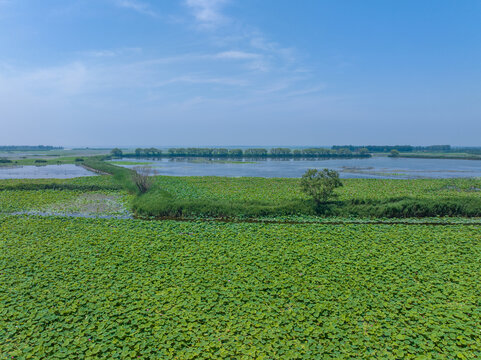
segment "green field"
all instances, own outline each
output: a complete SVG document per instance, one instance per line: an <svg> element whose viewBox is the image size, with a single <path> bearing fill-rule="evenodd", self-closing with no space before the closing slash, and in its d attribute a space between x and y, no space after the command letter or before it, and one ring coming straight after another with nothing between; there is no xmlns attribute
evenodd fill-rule
<svg viewBox="0 0 481 360"><path fill-rule="evenodd" d="M0 180L0 214L23 213L33 213L95 216L130 216L130 209L133 196L122 189L112 176L96 176L62 180L51 179Z"/></svg>
<svg viewBox="0 0 481 360"><path fill-rule="evenodd" d="M225 200L234 201L266 201L274 203L293 200L308 198L300 192L299 179L291 178L270 178L248 177L235 178L229 177L180 177L160 176L156 178L156 186L180 198ZM481 199L481 179L459 179L425 179L405 180L383 179L342 179L344 186L336 190L340 200L366 199L383 200L398 197L410 197L427 199L468 197Z"/></svg>
<svg viewBox="0 0 481 360"><path fill-rule="evenodd" d="M337 197L328 202L320 209L316 209L310 199L300 192L299 179L275 178L181 177L158 176L154 178L153 187L145 194L138 195L130 177L132 171L97 160L87 160L86 164L104 172L114 172L115 176L101 176L62 180L0 180L0 212L40 210L51 204L72 201L83 192L118 193L123 197L128 197L128 205L137 216L144 217L206 218L261 219L272 218L296 221L315 218L322 219L334 217L363 219L372 218L389 218L466 217L477 218L481 217L481 179L419 179L413 180L343 179L344 186L336 190Z"/></svg>
<svg viewBox="0 0 481 360"><path fill-rule="evenodd" d="M416 217L457 216L481 217L481 179L419 179L415 180L353 179L343 179L344 186L336 190L338 197L327 203L320 209L315 209L311 200L301 193L298 179L274 178L181 177L163 177L157 177L152 190L134 200L134 209L140 216L203 217L220 217L255 218L283 216L297 217L302 216L332 216L368 218L377 217L403 218Z"/></svg>
<svg viewBox="0 0 481 360"><path fill-rule="evenodd" d="M326 205L340 214L315 213L310 200L299 191L299 179L195 177L155 177L152 188L143 195L136 193L130 170L92 158L86 160L86 165L111 175L61 180L0 180L0 359L215 359L336 359L349 358L476 359L481 353L481 261L481 231L479 218L452 217L381 219L372 215L375 208L408 204L452 204L463 211L481 209L481 179L412 180L343 180L344 186L336 190L338 197ZM174 214L191 221L126 219L132 215L143 216L146 210L158 211L164 206L192 211ZM232 218L221 221L205 221L229 210ZM356 209L367 209L365 216L351 214Z"/></svg>
<svg viewBox="0 0 481 360"><path fill-rule="evenodd" d="M222 223L124 220L78 219L6 216L0 218L0 353L3 358L89 358L122 359L179 358L281 358L290 359L313 358L450 358L471 359L481 355L481 336L479 329L481 318L481 261L481 229L475 226L355 225L226 224Z"/></svg>

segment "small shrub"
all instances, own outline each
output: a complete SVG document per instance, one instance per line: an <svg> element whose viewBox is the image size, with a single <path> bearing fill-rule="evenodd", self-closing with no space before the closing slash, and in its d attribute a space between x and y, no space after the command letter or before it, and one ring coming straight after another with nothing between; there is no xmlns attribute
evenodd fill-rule
<svg viewBox="0 0 481 360"><path fill-rule="evenodd" d="M319 208L321 204L326 202L330 197L334 196L334 189L343 185L339 178L339 174L337 171L326 169L321 170L313 169L308 169L301 179L300 185L301 187L301 191L312 198L315 202L317 207Z"/></svg>
<svg viewBox="0 0 481 360"><path fill-rule="evenodd" d="M151 167L145 166L134 167L134 172L132 175L132 179L133 181L140 193L144 193L148 191L152 185L152 181L151 177L154 173Z"/></svg>
<svg viewBox="0 0 481 360"><path fill-rule="evenodd" d="M394 149L393 148L390 152L389 157L398 157L400 156L400 152L398 150Z"/></svg>

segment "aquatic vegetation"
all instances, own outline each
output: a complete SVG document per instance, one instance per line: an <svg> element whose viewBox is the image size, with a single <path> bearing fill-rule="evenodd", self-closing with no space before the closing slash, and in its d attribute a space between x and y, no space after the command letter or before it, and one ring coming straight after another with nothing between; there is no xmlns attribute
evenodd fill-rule
<svg viewBox="0 0 481 360"><path fill-rule="evenodd" d="M0 191L0 213L33 213L64 214L68 215L72 214L87 215L126 215L130 214L130 203L133 197L124 192L114 191L98 191L86 192L74 190L56 190L48 189L46 190L12 190Z"/></svg>
<svg viewBox="0 0 481 360"><path fill-rule="evenodd" d="M177 197L193 199L205 199L252 200L265 200L272 202L288 200L308 199L300 190L299 179L285 178L270 178L248 177L235 178L229 177L180 177L160 176L155 178L157 186ZM364 199L382 200L397 197L411 197L427 199L462 197L475 197L481 199L481 192L469 191L475 188L481 188L481 179L417 179L413 180L377 179L342 179L343 187L336 190L341 200Z"/></svg>
<svg viewBox="0 0 481 360"><path fill-rule="evenodd" d="M18 217L0 217L0 357L17 358L242 358L413 358L420 356L474 358L481 353L480 313L481 230L476 226L365 225L308 225L186 222Z"/></svg>
<svg viewBox="0 0 481 360"><path fill-rule="evenodd" d="M130 214L130 206L133 196L121 189L119 185L114 182L112 176L96 176L61 180L53 179L0 180L0 213L32 213L94 215L104 216L109 215L123 216Z"/></svg>
<svg viewBox="0 0 481 360"><path fill-rule="evenodd" d="M46 189L61 190L74 190L85 191L108 190L123 190L122 185L117 182L113 176L92 176L90 177L82 177L67 179L8 179L0 180L0 191L7 190L42 190Z"/></svg>
<svg viewBox="0 0 481 360"><path fill-rule="evenodd" d="M133 203L133 210L141 216L210 217L247 217L316 215L329 216L387 217L419 217L458 216L481 217L481 191L475 190L481 188L481 179L427 179L405 180L379 179L343 179L344 187L336 189L337 199L316 210L311 200L300 191L300 180L285 178L266 178L188 177L173 177L162 176L156 177L154 186L148 193L135 199Z"/></svg>
<svg viewBox="0 0 481 360"><path fill-rule="evenodd" d="M109 161L108 163L115 165L127 166L130 165L149 165L153 164L152 162L142 161Z"/></svg>

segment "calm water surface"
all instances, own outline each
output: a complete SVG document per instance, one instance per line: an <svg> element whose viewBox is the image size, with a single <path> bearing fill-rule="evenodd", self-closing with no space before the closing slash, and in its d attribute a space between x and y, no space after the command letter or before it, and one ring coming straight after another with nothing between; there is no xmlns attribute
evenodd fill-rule
<svg viewBox="0 0 481 360"><path fill-rule="evenodd" d="M62 164L60 165L28 166L8 167L0 167L0 179L18 179L27 178L31 179L50 178L58 178L62 179L86 176L95 176L96 174L85 169L83 167L72 164Z"/></svg>
<svg viewBox="0 0 481 360"><path fill-rule="evenodd" d="M166 158L158 159L122 159L122 161L141 162L153 168L158 175L181 176L217 176L240 177L244 176L255 177L300 177L308 168L327 168L337 170L343 178L388 178L401 179L426 178L481 177L481 160L421 159L378 157L363 159L257 159L249 160L227 159L179 158L170 159ZM132 168L140 165L125 165L125 167Z"/></svg>

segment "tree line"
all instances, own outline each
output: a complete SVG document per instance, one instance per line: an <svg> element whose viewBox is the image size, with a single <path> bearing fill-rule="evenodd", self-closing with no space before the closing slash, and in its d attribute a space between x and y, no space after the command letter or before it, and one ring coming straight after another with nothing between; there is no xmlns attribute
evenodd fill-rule
<svg viewBox="0 0 481 360"><path fill-rule="evenodd" d="M451 151L451 145L438 145L422 146L400 145L367 145L363 146L343 145L336 145L331 148L335 150L342 149L348 149L353 152L360 151L361 149L365 149L371 153L383 153L390 152L394 150L401 152L416 152L420 151L431 152L447 152Z"/></svg>
<svg viewBox="0 0 481 360"><path fill-rule="evenodd" d="M64 147L59 147L42 145L30 146L18 145L15 145L11 146L0 146L0 151L41 151L58 150L62 150L63 148Z"/></svg>
<svg viewBox="0 0 481 360"><path fill-rule="evenodd" d="M278 158L285 157L370 157L368 149L361 149L353 151L347 148L332 149L324 148L317 148L295 149L277 147L269 149L263 148L236 149L218 148L171 148L164 152L160 149L154 148L139 148L135 149L134 153L123 153L122 149L116 148L111 151L112 156L118 157L122 156L129 157L256 157L260 158L265 157Z"/></svg>

